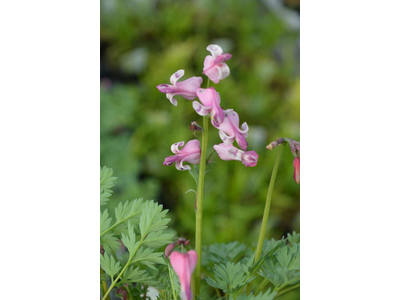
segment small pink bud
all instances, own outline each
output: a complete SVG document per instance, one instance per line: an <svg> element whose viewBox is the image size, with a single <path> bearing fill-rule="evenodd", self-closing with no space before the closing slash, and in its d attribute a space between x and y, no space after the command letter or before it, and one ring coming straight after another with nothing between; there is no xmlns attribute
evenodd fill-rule
<svg viewBox="0 0 400 300"><path fill-rule="evenodd" d="M296 183L299 184L300 184L300 158L298 157L296 157L293 162L294 170L294 176L293 176Z"/></svg>
<svg viewBox="0 0 400 300"><path fill-rule="evenodd" d="M164 253L166 258L168 258L174 249L175 245L175 243L173 243L169 244L165 249L165 252Z"/></svg>
<svg viewBox="0 0 400 300"><path fill-rule="evenodd" d="M184 246L188 246L190 244L190 240L186 240L184 243Z"/></svg>

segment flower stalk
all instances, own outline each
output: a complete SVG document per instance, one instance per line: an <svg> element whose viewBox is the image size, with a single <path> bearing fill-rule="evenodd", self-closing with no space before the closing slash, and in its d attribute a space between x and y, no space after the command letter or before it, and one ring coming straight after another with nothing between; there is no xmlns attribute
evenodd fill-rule
<svg viewBox="0 0 400 300"><path fill-rule="evenodd" d="M256 250L255 255L254 263L260 258L262 251L263 243L265 238L267 225L272 199L272 195L277 174L279 167L283 149L286 143L283 143L278 146L278 151L274 165L271 177L267 195L265 207L263 217L260 233Z"/></svg>
<svg viewBox="0 0 400 300"><path fill-rule="evenodd" d="M199 296L200 291L201 271L202 230L203 205L204 191L204 180L206 168L207 151L208 137L208 128L209 126L208 121L208 117L204 115L203 120L202 145L201 148L202 149L201 156L199 172L199 178L197 190L197 199L196 220L195 243L195 250L198 256L198 263L195 270L195 295Z"/></svg>

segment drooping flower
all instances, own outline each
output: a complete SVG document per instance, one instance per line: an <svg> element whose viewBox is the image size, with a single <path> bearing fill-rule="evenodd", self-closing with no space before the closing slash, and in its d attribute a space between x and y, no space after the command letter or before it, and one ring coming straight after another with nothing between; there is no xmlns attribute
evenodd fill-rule
<svg viewBox="0 0 400 300"><path fill-rule="evenodd" d="M221 80L225 78L230 75L230 70L228 66L225 62L229 60L233 56L228 53L224 53L221 47L217 45L212 45L207 46L207 50L212 54L207 56L206 57L204 63L203 73L212 81L216 84Z"/></svg>
<svg viewBox="0 0 400 300"><path fill-rule="evenodd" d="M300 159L301 158L297 157L296 158L295 157L293 162L294 170L294 176L293 174L294 179L297 184L300 184Z"/></svg>
<svg viewBox="0 0 400 300"><path fill-rule="evenodd" d="M214 145L213 147L216 151L221 159L226 161L235 160L240 161L247 167L252 167L256 166L258 159L258 154L254 151L243 151L235 147L231 144L222 143L218 145Z"/></svg>
<svg viewBox="0 0 400 300"><path fill-rule="evenodd" d="M181 82L176 82L184 75L185 71L183 70L179 70L170 77L170 81L172 85L166 84L161 84L157 86L158 90L163 93L166 93L166 97L168 98L173 105L177 106L177 101L174 97L178 95L183 97L188 100L193 100L197 97L196 94L197 89L200 88L201 84L203 80L201 77L192 77Z"/></svg>
<svg viewBox="0 0 400 300"><path fill-rule="evenodd" d="M246 140L248 133L249 128L246 122L242 124L241 129L239 127L239 115L232 109L224 110L225 114L224 121L216 128L220 130L219 135L224 143L231 144L236 140L238 144L241 149L246 151L248 144Z"/></svg>
<svg viewBox="0 0 400 300"><path fill-rule="evenodd" d="M200 164L201 153L200 142L197 140L190 140L187 144L183 141L176 143L171 146L171 151L176 155L166 157L163 165L169 166L175 163L176 168L179 170L189 170L192 168L188 165L183 165L183 162L187 162L193 164ZM180 150L179 147L184 147Z"/></svg>
<svg viewBox="0 0 400 300"><path fill-rule="evenodd" d="M195 268L197 263L197 253L193 250L191 250L186 253L174 252L170 255L170 261L173 268L177 274L179 278L181 286L181 300L192 300L192 295L191 291L190 286L191 275Z"/></svg>
<svg viewBox="0 0 400 300"><path fill-rule="evenodd" d="M200 100L202 104L197 101L192 102L193 107L198 114L202 116L211 115L212 122L215 127L218 127L224 120L224 112L220 105L221 100L218 92L216 92L215 88L211 87L206 89L201 89L201 88L197 90L197 95Z"/></svg>

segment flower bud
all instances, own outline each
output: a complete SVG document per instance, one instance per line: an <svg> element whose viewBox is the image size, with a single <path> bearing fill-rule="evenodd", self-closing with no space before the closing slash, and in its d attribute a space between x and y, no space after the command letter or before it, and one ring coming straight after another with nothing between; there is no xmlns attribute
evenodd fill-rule
<svg viewBox="0 0 400 300"><path fill-rule="evenodd" d="M300 184L300 158L298 157L296 157L293 162L294 170L294 176L293 176L296 183L299 184Z"/></svg>
<svg viewBox="0 0 400 300"><path fill-rule="evenodd" d="M186 240L184 243L184 246L188 246L190 244L190 240Z"/></svg>
<svg viewBox="0 0 400 300"><path fill-rule="evenodd" d="M168 245L165 249L165 253L164 253L166 257L167 258L168 258L174 249L175 245L175 243L172 243Z"/></svg>
<svg viewBox="0 0 400 300"><path fill-rule="evenodd" d="M193 121L189 127L190 130L193 131L203 131L203 129L197 122Z"/></svg>

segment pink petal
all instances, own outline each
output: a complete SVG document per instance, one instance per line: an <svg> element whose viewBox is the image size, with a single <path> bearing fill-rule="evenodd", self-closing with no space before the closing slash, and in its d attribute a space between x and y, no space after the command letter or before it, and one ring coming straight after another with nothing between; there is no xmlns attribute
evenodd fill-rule
<svg viewBox="0 0 400 300"><path fill-rule="evenodd" d="M197 101L194 101L192 104L192 105L194 109L199 115L203 116L207 116L210 112L211 107L207 107L202 105Z"/></svg>
<svg viewBox="0 0 400 300"><path fill-rule="evenodd" d="M182 152L179 149L179 147L183 147L185 143L184 141L180 141L182 142L173 143L175 144L171 145L171 152L175 153L173 154L178 154Z"/></svg>
<svg viewBox="0 0 400 300"><path fill-rule="evenodd" d="M259 157L257 153L254 151L247 151L249 152L245 152L242 157L242 163L247 167L253 167L257 165L258 157Z"/></svg>

